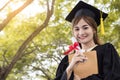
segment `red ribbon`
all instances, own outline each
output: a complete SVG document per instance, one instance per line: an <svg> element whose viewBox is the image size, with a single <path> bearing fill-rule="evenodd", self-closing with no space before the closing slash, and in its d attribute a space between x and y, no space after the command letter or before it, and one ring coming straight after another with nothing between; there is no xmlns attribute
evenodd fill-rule
<svg viewBox="0 0 120 80"><path fill-rule="evenodd" d="M76 42L75 43L69 46L69 51L68 49L65 53L64 51L64 55L68 55L71 51L76 50L78 50L77 46L79 46L79 44L80 43Z"/></svg>

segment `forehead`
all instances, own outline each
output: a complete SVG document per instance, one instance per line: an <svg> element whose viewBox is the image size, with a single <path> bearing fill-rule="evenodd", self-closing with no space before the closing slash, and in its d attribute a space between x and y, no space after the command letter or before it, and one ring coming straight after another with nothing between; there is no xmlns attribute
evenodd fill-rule
<svg viewBox="0 0 120 80"><path fill-rule="evenodd" d="M75 23L73 27L79 27L87 25L89 25L82 17L80 20L76 22L76 25Z"/></svg>

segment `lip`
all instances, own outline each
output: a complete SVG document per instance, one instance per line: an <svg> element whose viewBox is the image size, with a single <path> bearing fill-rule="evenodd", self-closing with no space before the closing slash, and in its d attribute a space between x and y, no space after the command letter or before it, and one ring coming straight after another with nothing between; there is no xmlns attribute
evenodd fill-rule
<svg viewBox="0 0 120 80"><path fill-rule="evenodd" d="M86 38L87 37L78 37L78 39L82 40Z"/></svg>

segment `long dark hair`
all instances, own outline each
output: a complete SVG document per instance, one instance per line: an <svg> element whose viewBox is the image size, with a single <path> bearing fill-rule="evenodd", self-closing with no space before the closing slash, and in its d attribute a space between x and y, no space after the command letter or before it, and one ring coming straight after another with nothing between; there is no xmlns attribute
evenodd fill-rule
<svg viewBox="0 0 120 80"><path fill-rule="evenodd" d="M78 16L80 17L75 17L72 21L72 27L74 27L77 23L78 25L78 23L81 19L85 20L86 23L89 23L87 24L91 26L94 31L95 29L94 37L93 35L93 39L95 43L96 44L101 45L102 44L99 39L98 37L97 30L97 25L94 19L88 16Z"/></svg>

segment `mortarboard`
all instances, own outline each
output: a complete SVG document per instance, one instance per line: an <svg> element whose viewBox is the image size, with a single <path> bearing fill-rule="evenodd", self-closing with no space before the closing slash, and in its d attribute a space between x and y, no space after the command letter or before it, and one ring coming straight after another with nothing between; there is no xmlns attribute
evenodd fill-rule
<svg viewBox="0 0 120 80"><path fill-rule="evenodd" d="M97 27L100 23L100 19L102 16L103 20L108 16L108 14L101 11L93 6L90 5L82 1L79 1L77 5L73 8L66 18L67 21L72 22L72 21L74 18L75 17L80 16L84 16L82 15L91 17L96 21L97 25Z"/></svg>

